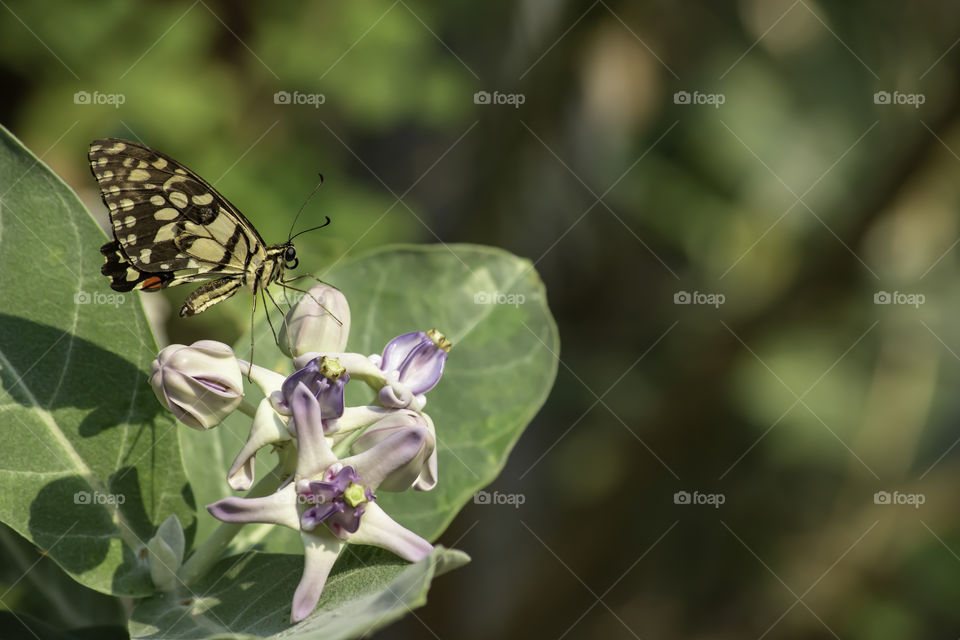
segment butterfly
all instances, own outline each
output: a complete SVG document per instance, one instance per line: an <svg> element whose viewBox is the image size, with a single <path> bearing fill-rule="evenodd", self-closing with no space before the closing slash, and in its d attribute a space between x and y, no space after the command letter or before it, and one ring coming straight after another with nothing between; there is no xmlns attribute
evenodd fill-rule
<svg viewBox="0 0 960 640"><path fill-rule="evenodd" d="M110 279L111 289L122 292L134 290L152 291L188 283L205 282L186 298L178 312L181 317L197 315L246 287L254 296L254 310L257 293L262 296L272 282L295 290L284 277L285 270L296 268L299 263L291 234L285 243L268 247L256 229L243 214L197 174L173 159L144 145L121 139L97 139L90 145L88 158L112 223L113 239L100 248L106 260L100 271Z"/></svg>

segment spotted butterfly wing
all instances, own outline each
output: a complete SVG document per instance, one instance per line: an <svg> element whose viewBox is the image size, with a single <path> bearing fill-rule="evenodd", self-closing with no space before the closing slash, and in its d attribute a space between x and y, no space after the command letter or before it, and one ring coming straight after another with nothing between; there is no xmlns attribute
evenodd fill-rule
<svg viewBox="0 0 960 640"><path fill-rule="evenodd" d="M194 315L231 296L244 286L255 294L268 284L281 279L285 266L295 267L296 258L292 243L268 247L250 222L206 181L170 157L140 144L120 139L103 139L92 142L89 151L89 161L111 220L114 239L100 249L106 260L100 271L110 278L110 288L122 292L138 289L150 291L186 283L207 282L187 298L180 310L180 316Z"/></svg>

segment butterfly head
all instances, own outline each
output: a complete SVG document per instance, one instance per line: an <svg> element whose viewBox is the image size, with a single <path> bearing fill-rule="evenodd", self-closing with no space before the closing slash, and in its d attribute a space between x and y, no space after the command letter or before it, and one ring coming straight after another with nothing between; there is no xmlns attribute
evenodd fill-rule
<svg viewBox="0 0 960 640"><path fill-rule="evenodd" d="M284 269L296 269L299 264L299 260L297 256L296 249L292 243L288 242L285 246L283 254Z"/></svg>

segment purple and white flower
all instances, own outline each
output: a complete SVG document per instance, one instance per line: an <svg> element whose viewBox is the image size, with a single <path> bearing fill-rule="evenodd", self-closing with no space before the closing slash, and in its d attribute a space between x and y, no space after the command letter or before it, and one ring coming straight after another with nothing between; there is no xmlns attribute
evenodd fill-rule
<svg viewBox="0 0 960 640"><path fill-rule="evenodd" d="M408 487L413 462L423 454L432 434L426 425L410 423L386 426L348 458L338 459L325 436L321 404L314 394L303 382L299 382L288 399L296 428L297 448L296 472L275 494L261 498L227 498L208 505L207 509L215 518L232 523L273 523L299 530L305 551L305 568L293 600L291 620L297 622L307 617L316 606L331 568L346 542L380 546L413 563L429 555L433 548L428 541L398 524L377 505L375 493L378 488L385 490Z"/></svg>

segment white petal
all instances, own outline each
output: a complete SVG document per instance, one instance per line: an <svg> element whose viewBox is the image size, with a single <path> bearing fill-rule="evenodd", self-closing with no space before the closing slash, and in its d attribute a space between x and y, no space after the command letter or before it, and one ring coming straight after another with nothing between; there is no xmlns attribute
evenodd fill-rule
<svg viewBox="0 0 960 640"><path fill-rule="evenodd" d="M227 475L227 480L232 489L239 491L249 490L253 483L255 455L262 447L293 440L282 419L274 410L271 401L265 397L258 406L247 441L230 468Z"/></svg>
<svg viewBox="0 0 960 640"><path fill-rule="evenodd" d="M255 522L260 523L280 524L299 531L299 517L297 507L296 491L293 483L289 483L273 494L258 498L229 497L207 505L207 510L215 517L224 522L247 524Z"/></svg>
<svg viewBox="0 0 960 640"><path fill-rule="evenodd" d="M314 533L301 532L301 539L304 545L305 564L303 574L294 595L291 613L291 622L296 623L310 615L318 603L330 571L344 544L323 527Z"/></svg>
<svg viewBox="0 0 960 640"><path fill-rule="evenodd" d="M433 547L428 541L411 531L403 527L391 518L375 503L367 503L358 531L349 535L348 541L351 543L373 545L386 549L411 562L417 562L432 553Z"/></svg>

